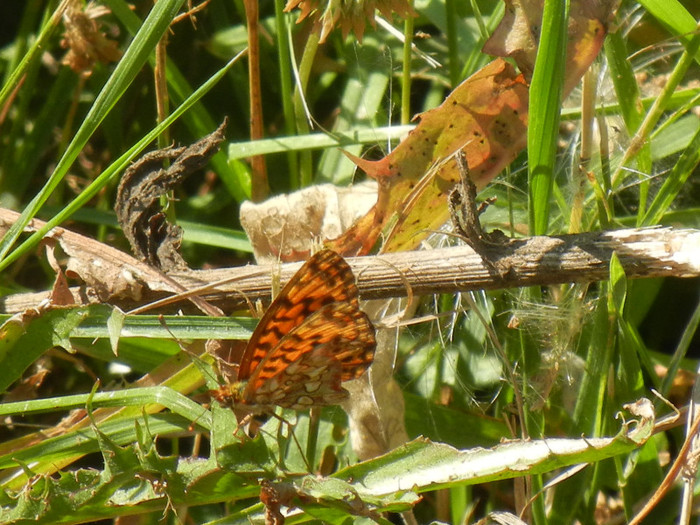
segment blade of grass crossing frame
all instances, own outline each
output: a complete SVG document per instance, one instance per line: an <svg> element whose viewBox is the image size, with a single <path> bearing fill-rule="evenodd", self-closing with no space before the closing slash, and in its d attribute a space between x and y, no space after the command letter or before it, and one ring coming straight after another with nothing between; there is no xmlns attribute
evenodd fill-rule
<svg viewBox="0 0 700 525"><path fill-rule="evenodd" d="M211 415L202 406L169 387L161 386L151 386L153 387L135 388L89 394L81 394L17 402L3 403L0 407L0 415L4 416L13 415L24 415L82 408L91 397L93 408L133 406L141 407L150 404L160 404L186 419L197 420L197 423L209 429L211 425Z"/></svg>
<svg viewBox="0 0 700 525"><path fill-rule="evenodd" d="M531 235L542 235L547 233L549 219L550 199L552 191L557 140L558 136L565 65L565 51L567 32L568 1L554 0L545 0L541 34L530 92L530 98L528 140L529 187L529 226Z"/></svg>
<svg viewBox="0 0 700 525"><path fill-rule="evenodd" d="M24 253L36 245L49 230L59 224L70 216L87 202L114 176L124 170L130 161L145 148L165 129L169 126L216 84L236 61L242 56L243 52L232 59L226 65L199 88L180 106L163 121L154 128L137 143L108 167L67 206L33 234L9 255L0 261L0 271L8 266Z"/></svg>
<svg viewBox="0 0 700 525"><path fill-rule="evenodd" d="M685 7L677 0L640 0L640 4L662 25L670 32L676 36L687 46L691 39L696 28L697 22ZM700 63L700 52L695 52L694 57L696 62Z"/></svg>
<svg viewBox="0 0 700 525"><path fill-rule="evenodd" d="M250 197L250 192L243 189L235 166L230 166L224 152L219 152L210 159L210 164L226 186L229 192L239 203ZM183 116L183 120L186 124L192 136L200 137L210 133L218 124L202 103L197 103ZM193 90L185 77L173 61L169 60L166 64L166 72L170 98L174 104L183 103L192 94ZM114 15L126 28L130 33L135 35L143 23L131 9L127 3L122 0L104 0ZM155 67L155 58L153 54L149 59L151 65Z"/></svg>
<svg viewBox="0 0 700 525"><path fill-rule="evenodd" d="M616 95L629 136L634 136L644 120L644 110L642 104L641 95L632 66L629 60L625 41L620 33L616 32L608 35L605 42L605 52L610 69ZM652 173L651 145L647 142L642 145L636 159L636 169L643 173ZM640 221L646 210L646 200L649 188L649 179L641 179L640 188L638 215Z"/></svg>
<svg viewBox="0 0 700 525"><path fill-rule="evenodd" d="M49 40L59 25L63 14L69 4L69 0L64 0L58 6L47 23L42 28L39 35L12 73L8 77L6 81L0 90L0 107L4 107L8 99L25 74L32 62L39 59Z"/></svg>
<svg viewBox="0 0 700 525"><path fill-rule="evenodd" d="M604 50L610 68L617 101L629 135L633 135L643 120L644 114L640 91L631 64L628 59L628 54L626 44L620 32L611 33L606 37Z"/></svg>
<svg viewBox="0 0 700 525"><path fill-rule="evenodd" d="M161 37L178 11L184 0L158 0L121 60L117 65L109 79L98 95L79 129L54 170L47 183L25 208L20 218L8 231L0 242L0 260L5 258L29 220L34 216L62 180L90 137L136 76Z"/></svg>
<svg viewBox="0 0 700 525"><path fill-rule="evenodd" d="M549 220L550 198L552 193L554 168L563 88L567 29L568 1L556 0L545 0L539 46L530 91L528 142L528 186L529 190L528 217L530 235L541 235L547 233ZM547 519L542 499L538 498L533 502L531 512L535 523L546 523ZM543 484L541 476L532 476L531 481L531 490L535 493L542 489Z"/></svg>
<svg viewBox="0 0 700 525"><path fill-rule="evenodd" d="M697 131L692 140L666 178L662 186L654 198L641 221L640 226L650 226L659 224L665 214L668 210L672 202L677 196L696 167L700 162L700 130Z"/></svg>

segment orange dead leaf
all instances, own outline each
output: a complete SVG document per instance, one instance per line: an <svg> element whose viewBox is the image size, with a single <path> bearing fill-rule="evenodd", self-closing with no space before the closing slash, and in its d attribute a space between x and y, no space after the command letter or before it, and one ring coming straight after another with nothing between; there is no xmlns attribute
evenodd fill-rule
<svg viewBox="0 0 700 525"><path fill-rule="evenodd" d="M528 94L525 82L508 63L500 59L491 63L458 86L439 107L419 115L420 123L394 151L379 161L369 161L351 156L352 160L364 171L379 182L378 203L344 235L330 242L328 246L347 254L367 254L374 245L381 231L391 219L395 222L382 251L408 250L415 247L421 240L417 232L439 228L447 219L446 196L459 178L454 160L445 161L461 148L465 151L471 172L477 186L483 187L491 180L511 161L525 145L526 135Z"/></svg>
<svg viewBox="0 0 700 525"><path fill-rule="evenodd" d="M446 198L459 178L452 155L461 148L464 152L475 184L479 189L492 180L526 145L529 94L526 79L533 69L541 24L543 0L506 0L506 15L484 49L487 53L514 57L524 74L518 75L510 65L498 58L458 86L439 107L419 115L420 123L394 151L379 161L369 161L348 155L364 172L379 182L379 191L376 205L342 236L329 242L328 246L345 255L369 253L383 232L385 239L381 251L413 250L430 231L434 231L444 224L448 217ZM576 85L601 48L609 19L616 6L615 0L608 3L591 0L572 0L570 7L568 54L565 87L567 93Z"/></svg>

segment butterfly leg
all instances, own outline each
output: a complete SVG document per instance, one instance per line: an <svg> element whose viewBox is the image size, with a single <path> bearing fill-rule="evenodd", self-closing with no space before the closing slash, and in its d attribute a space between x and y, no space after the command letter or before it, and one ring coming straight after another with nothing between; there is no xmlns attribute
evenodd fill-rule
<svg viewBox="0 0 700 525"><path fill-rule="evenodd" d="M236 426L231 434L236 437L242 442L251 437L245 430L245 427L253 420L254 414L250 413L244 416L239 420L237 420Z"/></svg>
<svg viewBox="0 0 700 525"><path fill-rule="evenodd" d="M311 467L308 461L294 430L294 425L280 415L274 412L269 414L280 422L277 433L277 442L282 444L285 440L285 437L282 433L283 426L286 425L289 430L289 435L295 444L306 467L308 473L312 473ZM278 467L285 470L285 463L283 455L285 447L279 447Z"/></svg>

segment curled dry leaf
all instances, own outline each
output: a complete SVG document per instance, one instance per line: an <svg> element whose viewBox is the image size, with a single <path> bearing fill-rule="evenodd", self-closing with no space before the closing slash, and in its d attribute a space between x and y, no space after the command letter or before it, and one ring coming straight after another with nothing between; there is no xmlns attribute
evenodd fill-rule
<svg viewBox="0 0 700 525"><path fill-rule="evenodd" d="M622 405L627 410L634 416L642 418L642 419L651 420L655 417L655 413L653 403L649 399L645 398L641 398L635 402Z"/></svg>
<svg viewBox="0 0 700 525"><path fill-rule="evenodd" d="M163 271L180 270L188 268L179 251L182 235L181 228L168 222L160 206L160 198L194 172L202 169L218 150L220 144L224 139L225 120L214 132L187 147L167 148L151 152L145 155L126 170L119 184L115 206L117 217L127 239L139 259ZM167 160L173 161L171 165L164 169L163 164Z"/></svg>

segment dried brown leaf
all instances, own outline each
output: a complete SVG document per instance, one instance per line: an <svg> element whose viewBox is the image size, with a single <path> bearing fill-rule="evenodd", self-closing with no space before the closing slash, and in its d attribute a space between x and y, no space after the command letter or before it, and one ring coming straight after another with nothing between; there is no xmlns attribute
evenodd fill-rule
<svg viewBox="0 0 700 525"><path fill-rule="evenodd" d="M189 268L179 252L182 235L181 228L168 222L160 204L160 198L190 175L203 168L217 151L224 138L224 130L227 124L225 119L217 130L187 147L167 148L151 152L145 155L126 170L119 184L115 206L115 210L119 223L133 250L139 259L163 271L181 270ZM162 167L165 160L173 162L166 168Z"/></svg>

